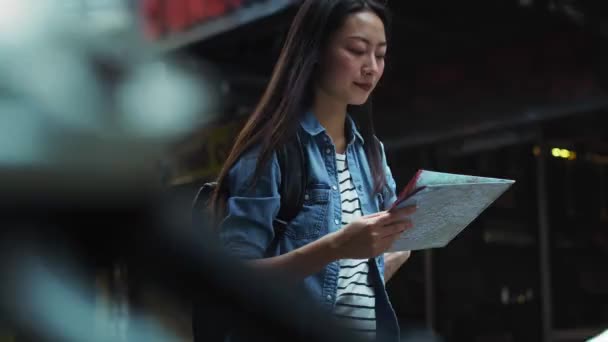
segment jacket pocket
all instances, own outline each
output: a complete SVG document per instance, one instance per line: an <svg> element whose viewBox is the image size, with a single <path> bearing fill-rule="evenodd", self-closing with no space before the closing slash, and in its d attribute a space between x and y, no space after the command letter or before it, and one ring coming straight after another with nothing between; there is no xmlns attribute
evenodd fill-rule
<svg viewBox="0 0 608 342"><path fill-rule="evenodd" d="M331 190L328 184L317 183L319 184L310 184L307 188L304 197L303 207L296 217L289 223L285 232L286 237L296 240L307 239L313 239L318 238L322 227L325 223L330 200Z"/></svg>

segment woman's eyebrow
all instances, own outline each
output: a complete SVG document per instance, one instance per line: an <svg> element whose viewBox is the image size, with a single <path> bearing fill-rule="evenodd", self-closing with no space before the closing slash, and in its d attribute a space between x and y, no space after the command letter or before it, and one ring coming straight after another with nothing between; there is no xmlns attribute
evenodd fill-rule
<svg viewBox="0 0 608 342"><path fill-rule="evenodd" d="M371 41L364 37L355 35L356 36L349 36L348 39L353 39L362 41L369 45L372 45ZM381 41L383 42L378 43L378 46L385 46L387 45L386 41Z"/></svg>

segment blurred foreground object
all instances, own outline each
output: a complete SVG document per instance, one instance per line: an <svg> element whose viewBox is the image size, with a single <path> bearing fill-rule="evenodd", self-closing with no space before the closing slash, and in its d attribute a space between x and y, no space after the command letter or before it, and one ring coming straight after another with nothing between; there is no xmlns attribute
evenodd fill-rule
<svg viewBox="0 0 608 342"><path fill-rule="evenodd" d="M71 173L70 183L76 184L84 178L91 183L91 177L111 176L112 182L97 185L120 187L154 178L151 167L162 153L162 147L172 140L188 131L205 116L211 103L205 96L206 84L212 83L195 79L169 61L153 56L135 32L117 35L103 34L91 29L86 17L68 15L64 9L47 1L23 1L3 0L3 16L10 20L1 20L0 43L0 166L12 168L41 168ZM93 174L89 171L100 169L105 171Z"/></svg>
<svg viewBox="0 0 608 342"><path fill-rule="evenodd" d="M14 333L17 341L179 341L178 336L154 316L131 305L138 286L150 284L169 296L185 311L194 300L209 308L200 314L217 319L215 315L221 308L231 324L250 328L271 327L266 340L276 337L302 337L308 340L353 340L343 336L297 292L288 291L276 284L276 279L253 273L222 252L202 226L193 231L189 221L190 200L170 198L160 185L157 163L169 143L206 120L216 103L212 101L217 82L203 71L204 80L195 79L169 61L154 56L135 33L101 34L82 18L48 1L1 0L0 24L0 226L0 327ZM316 322L321 320L326 324L302 326L301 322Z"/></svg>

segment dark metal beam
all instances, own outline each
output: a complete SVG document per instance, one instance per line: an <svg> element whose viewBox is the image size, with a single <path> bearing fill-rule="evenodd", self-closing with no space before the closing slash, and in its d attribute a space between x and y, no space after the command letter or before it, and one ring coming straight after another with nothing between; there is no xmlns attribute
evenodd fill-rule
<svg viewBox="0 0 608 342"><path fill-rule="evenodd" d="M410 122L404 125L399 138L385 138L384 143L387 149L394 150L439 142L461 137L480 134L485 132L496 131L516 126L529 125L553 119L580 114L587 113L608 107L608 96L603 95L591 98L582 99L573 103L546 105L548 106L523 108L519 111L508 113L485 113L483 118L473 115L469 115L469 119L445 125L442 125L440 120L434 120L430 116L420 123ZM455 116L450 113L432 115L436 119ZM400 116L396 115L382 115L386 118Z"/></svg>
<svg viewBox="0 0 608 342"><path fill-rule="evenodd" d="M157 42L153 43L153 48L160 53L166 53L186 46L195 43L203 41L217 35L234 29L264 17L269 16L294 4L294 0L273 0L250 5L244 8L219 18L217 18L184 32L170 36Z"/></svg>
<svg viewBox="0 0 608 342"><path fill-rule="evenodd" d="M546 178L546 163L547 153L543 153L547 148L540 136L538 144L543 152L537 157L537 182L538 219L539 229L539 259L540 281L541 305L541 313L542 341L553 341L553 326L552 322L553 318L552 314L553 310L551 283L551 275L549 223L548 202Z"/></svg>

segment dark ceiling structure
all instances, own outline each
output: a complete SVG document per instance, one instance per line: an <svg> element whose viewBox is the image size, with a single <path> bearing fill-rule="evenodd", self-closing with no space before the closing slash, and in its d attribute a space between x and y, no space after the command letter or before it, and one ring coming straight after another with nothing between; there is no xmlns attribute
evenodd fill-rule
<svg viewBox="0 0 608 342"><path fill-rule="evenodd" d="M607 77L608 3L600 0L523 0L407 1L389 2L393 15L387 70L374 98L377 129L391 149L435 142L458 136L480 133L485 131L535 123L564 116L600 110L608 105L606 94ZM253 105L264 87L296 9L291 5L272 14L173 50L200 57L213 63L231 85L232 102Z"/></svg>

